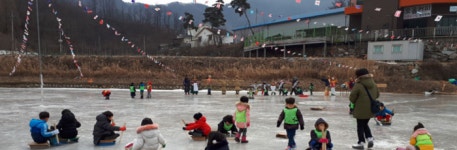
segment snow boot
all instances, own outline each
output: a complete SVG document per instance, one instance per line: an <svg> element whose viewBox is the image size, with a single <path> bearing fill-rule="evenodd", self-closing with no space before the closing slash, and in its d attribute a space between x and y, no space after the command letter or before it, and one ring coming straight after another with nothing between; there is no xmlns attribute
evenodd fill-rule
<svg viewBox="0 0 457 150"><path fill-rule="evenodd" d="M352 145L352 148L357 149L364 149L364 144L366 143L362 142L360 142L357 144Z"/></svg>
<svg viewBox="0 0 457 150"><path fill-rule="evenodd" d="M368 139L368 143L367 147L370 148L372 148L374 145L374 141L373 143L374 139L373 137L369 137Z"/></svg>
<svg viewBox="0 0 457 150"><path fill-rule="evenodd" d="M241 143L248 143L248 140L246 140L246 136L242 136Z"/></svg>
<svg viewBox="0 0 457 150"><path fill-rule="evenodd" d="M235 138L235 140L238 144L240 141L240 133L236 133Z"/></svg>

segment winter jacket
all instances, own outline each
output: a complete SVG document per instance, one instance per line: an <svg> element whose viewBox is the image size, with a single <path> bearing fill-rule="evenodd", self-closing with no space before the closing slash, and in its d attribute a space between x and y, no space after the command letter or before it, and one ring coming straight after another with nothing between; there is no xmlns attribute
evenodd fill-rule
<svg viewBox="0 0 457 150"><path fill-rule="evenodd" d="M434 148L433 141L431 135L428 131L427 129L423 128L419 128L413 133L410 139L410 144L414 146L416 146L420 148L420 150L433 150Z"/></svg>
<svg viewBox="0 0 457 150"><path fill-rule="evenodd" d="M166 144L164 139L162 135L158 129L158 124L148 124L150 125L145 125L137 128L137 136L134 141L133 144L132 150L156 150L160 147L158 146L164 145Z"/></svg>
<svg viewBox="0 0 457 150"><path fill-rule="evenodd" d="M386 117L387 114L392 115L393 117L394 113L393 112L385 107L384 108L384 109L377 113L375 116L379 116Z"/></svg>
<svg viewBox="0 0 457 150"><path fill-rule="evenodd" d="M350 102L351 102L355 105L353 113L353 117L359 119L369 119L373 117L373 113L371 111L371 102L369 97L365 90L364 85L368 89L370 94L373 99L377 99L378 98L380 94L375 82L374 82L372 74L369 74L361 76L356 80L356 83L353 88L350 94L349 98Z"/></svg>
<svg viewBox="0 0 457 150"><path fill-rule="evenodd" d="M144 92L145 87L144 83L140 83L139 86L139 88L140 92Z"/></svg>
<svg viewBox="0 0 457 150"><path fill-rule="evenodd" d="M225 141L222 141L212 145L206 147L205 150L229 150L229 148L227 140L223 140Z"/></svg>
<svg viewBox="0 0 457 150"><path fill-rule="evenodd" d="M49 137L53 136L53 133L49 132L48 131L48 126L46 122L46 121L38 119L32 119L29 124L30 128L31 135L34 141L34 142L39 143L46 143L49 138Z"/></svg>
<svg viewBox="0 0 457 150"><path fill-rule="evenodd" d="M109 123L112 122L103 114L101 114L96 117L96 122L94 126L93 133L94 138L93 141L95 145L98 145L102 137L106 135L111 135L115 132L113 131L119 131L120 129L121 128L117 126L113 126Z"/></svg>
<svg viewBox="0 0 457 150"><path fill-rule="evenodd" d="M187 124L186 128L184 129L189 130L202 130L204 136L208 136L211 131L211 127L206 123L206 118L207 117L203 116L201 118L193 123L191 123Z"/></svg>
<svg viewBox="0 0 457 150"><path fill-rule="evenodd" d="M223 121L221 121L218 125L218 130L216 130L222 133L227 134L228 134L230 130L231 132L231 133L238 132L238 131L235 124L232 124L232 126L229 131L228 129L227 131L224 127L225 122Z"/></svg>
<svg viewBox="0 0 457 150"><path fill-rule="evenodd" d="M235 124L238 128L246 128L249 126L246 124L250 124L250 105L248 103L238 102L236 104L236 110L233 116L234 116ZM236 115L238 114L239 116Z"/></svg>
<svg viewBox="0 0 457 150"><path fill-rule="evenodd" d="M152 82L148 82L147 85L147 92L151 92L152 90Z"/></svg>
<svg viewBox="0 0 457 150"><path fill-rule="evenodd" d="M315 123L315 129L311 130L310 133L311 138L309 143L311 147L315 147L316 144L323 144L318 141L322 138L322 131L319 130L318 127L319 124L323 123L325 124L326 136L327 137L325 137L328 141L327 145L331 145L331 140L330 131L327 130L328 126L327 122L321 118L319 118ZM319 133L320 137L318 135Z"/></svg>
<svg viewBox="0 0 457 150"><path fill-rule="evenodd" d="M291 109L297 108L296 114L296 118L295 118L297 122L297 124L290 124L286 123L286 120L284 123L284 129L298 129L298 128L300 124L300 127L304 127L304 122L302 114L298 108L296 107L298 106L293 106L295 107ZM292 110L286 107L285 110L282 110L277 121L277 126L279 127L284 119L286 118L286 114L285 111L286 109L290 110Z"/></svg>
<svg viewBox="0 0 457 150"><path fill-rule="evenodd" d="M73 113L71 112L67 112L63 114L60 120L57 125L57 129L59 130L59 137L67 139L74 138L78 135L77 127L78 129L81 125L80 122L77 121Z"/></svg>

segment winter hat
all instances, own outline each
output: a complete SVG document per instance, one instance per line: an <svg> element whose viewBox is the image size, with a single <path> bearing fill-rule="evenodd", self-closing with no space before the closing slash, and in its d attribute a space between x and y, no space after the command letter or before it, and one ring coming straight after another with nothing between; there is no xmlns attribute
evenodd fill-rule
<svg viewBox="0 0 457 150"><path fill-rule="evenodd" d="M366 68L362 68L357 70L356 69L355 75L356 73L356 77L359 77L370 73L368 71Z"/></svg>
<svg viewBox="0 0 457 150"><path fill-rule="evenodd" d="M423 124L419 122L414 128L414 131L416 131L416 130L421 128L425 128Z"/></svg>
<svg viewBox="0 0 457 150"><path fill-rule="evenodd" d="M244 96L243 95L240 99L240 101L244 103L248 103L249 99L248 97Z"/></svg>
<svg viewBox="0 0 457 150"><path fill-rule="evenodd" d="M196 120L199 120L203 115L199 112L195 114L194 114L193 118Z"/></svg>
<svg viewBox="0 0 457 150"><path fill-rule="evenodd" d="M382 103L379 103L379 106L384 107L384 103L380 102Z"/></svg>

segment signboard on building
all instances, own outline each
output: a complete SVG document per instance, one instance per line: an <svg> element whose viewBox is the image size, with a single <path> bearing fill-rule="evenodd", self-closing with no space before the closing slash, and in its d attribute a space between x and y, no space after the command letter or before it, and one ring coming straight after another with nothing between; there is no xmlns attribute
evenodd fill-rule
<svg viewBox="0 0 457 150"><path fill-rule="evenodd" d="M432 13L432 8L431 4L427 5L424 5L409 7L404 8L403 18L404 20L413 19L419 18L430 17Z"/></svg>
<svg viewBox="0 0 457 150"><path fill-rule="evenodd" d="M457 6L450 6L449 11L452 12L457 12Z"/></svg>

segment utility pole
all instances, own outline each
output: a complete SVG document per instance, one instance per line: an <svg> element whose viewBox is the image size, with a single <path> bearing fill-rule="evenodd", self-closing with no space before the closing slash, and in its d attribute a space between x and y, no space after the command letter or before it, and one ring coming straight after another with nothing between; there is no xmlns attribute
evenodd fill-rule
<svg viewBox="0 0 457 150"><path fill-rule="evenodd" d="M59 40L58 38L59 45L60 55L62 55L62 41L63 43L62 36L62 30L59 30Z"/></svg>
<svg viewBox="0 0 457 150"><path fill-rule="evenodd" d="M36 0L36 5L35 3L36 7L37 21L37 28L38 44L39 59L40 71L40 80L41 96L41 101L43 102L44 97L43 88L44 83L43 82L42 66L42 62L41 45L40 33L39 18L39 0Z"/></svg>
<svg viewBox="0 0 457 150"><path fill-rule="evenodd" d="M10 52L12 56L14 55L13 52L15 51L15 47L14 34L14 15L12 10L11 13L11 48Z"/></svg>

